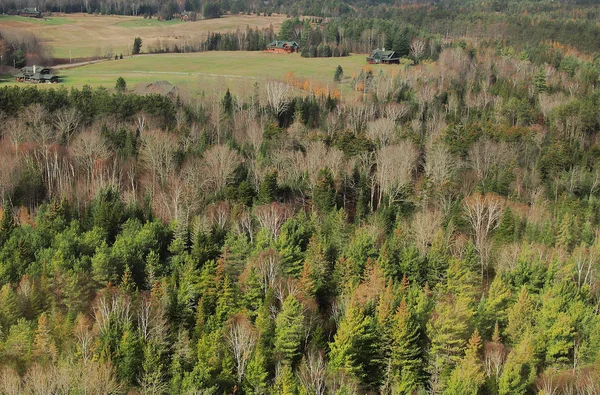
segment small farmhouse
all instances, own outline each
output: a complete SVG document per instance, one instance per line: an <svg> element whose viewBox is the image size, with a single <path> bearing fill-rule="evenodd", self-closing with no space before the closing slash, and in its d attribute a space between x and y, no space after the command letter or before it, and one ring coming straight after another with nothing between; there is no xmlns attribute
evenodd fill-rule
<svg viewBox="0 0 600 395"><path fill-rule="evenodd" d="M46 83L59 83L59 77L53 74L52 69L46 67L34 66L21 68L19 73L15 75L16 81L21 82Z"/></svg>
<svg viewBox="0 0 600 395"><path fill-rule="evenodd" d="M42 13L35 7L33 8L25 8L17 10L10 11L8 15L16 15L26 17L36 18L40 18L42 17Z"/></svg>
<svg viewBox="0 0 600 395"><path fill-rule="evenodd" d="M288 54L296 52L299 52L299 45L294 41L273 41L266 46L265 52L280 53L284 53Z"/></svg>
<svg viewBox="0 0 600 395"><path fill-rule="evenodd" d="M394 51L388 50L387 52L384 47L384 49L375 49L370 57L365 58L369 64L400 64L400 58L398 54Z"/></svg>

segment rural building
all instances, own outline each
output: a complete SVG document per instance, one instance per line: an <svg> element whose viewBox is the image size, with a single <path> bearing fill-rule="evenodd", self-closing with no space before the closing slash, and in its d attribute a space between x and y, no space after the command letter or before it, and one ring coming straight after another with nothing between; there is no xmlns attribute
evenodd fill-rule
<svg viewBox="0 0 600 395"><path fill-rule="evenodd" d="M25 8L17 10L10 11L8 15L16 15L26 17L36 18L40 18L42 17L42 13L35 7L33 8Z"/></svg>
<svg viewBox="0 0 600 395"><path fill-rule="evenodd" d="M53 74L52 69L46 67L36 66L35 65L21 68L19 73L15 75L16 81L21 82L48 83L59 83L59 77Z"/></svg>
<svg viewBox="0 0 600 395"><path fill-rule="evenodd" d="M265 52L280 53L284 53L288 54L290 53L299 52L299 45L294 41L273 41L266 46Z"/></svg>
<svg viewBox="0 0 600 395"><path fill-rule="evenodd" d="M400 58L398 54L394 51L386 51L384 47L384 49L375 49L370 57L366 59L369 64L400 64Z"/></svg>

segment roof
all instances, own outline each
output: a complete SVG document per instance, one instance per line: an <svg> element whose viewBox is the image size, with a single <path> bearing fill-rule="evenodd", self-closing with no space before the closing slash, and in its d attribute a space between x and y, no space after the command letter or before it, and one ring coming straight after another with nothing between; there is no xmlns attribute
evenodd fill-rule
<svg viewBox="0 0 600 395"><path fill-rule="evenodd" d="M267 45L269 46L267 47L285 48L283 47L298 47L299 45L294 41L283 41L275 40L277 41L273 41Z"/></svg>
<svg viewBox="0 0 600 395"><path fill-rule="evenodd" d="M399 57L396 53L395 51L389 50L387 51L379 49L375 49L372 54L371 57L372 58L389 60L394 59L399 59Z"/></svg>

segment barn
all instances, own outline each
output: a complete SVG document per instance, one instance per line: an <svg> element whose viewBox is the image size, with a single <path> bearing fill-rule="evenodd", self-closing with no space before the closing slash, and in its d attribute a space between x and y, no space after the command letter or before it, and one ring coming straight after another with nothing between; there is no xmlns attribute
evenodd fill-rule
<svg viewBox="0 0 600 395"><path fill-rule="evenodd" d="M372 55L366 59L369 64L400 64L400 56L394 51L382 49L375 49L372 53Z"/></svg>
<svg viewBox="0 0 600 395"><path fill-rule="evenodd" d="M264 52L277 53L283 53L288 54L296 52L299 52L299 45L294 41L280 41L276 40L268 44Z"/></svg>

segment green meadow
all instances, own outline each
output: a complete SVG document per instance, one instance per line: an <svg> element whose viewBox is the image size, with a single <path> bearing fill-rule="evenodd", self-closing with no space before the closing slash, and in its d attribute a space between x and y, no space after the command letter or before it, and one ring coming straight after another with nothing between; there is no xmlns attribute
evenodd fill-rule
<svg viewBox="0 0 600 395"><path fill-rule="evenodd" d="M356 73L365 65L365 55L355 55L339 58L302 58L298 54L286 55L279 55L261 52L247 52L239 51L231 52L213 51L204 53L141 55L120 60L111 60L59 71L63 85L68 86L104 86L108 88L114 87L116 79L121 76L126 80L129 89L133 89L137 84L165 80L192 93L197 93L209 90L216 84L222 89L224 85L235 92L249 88L257 81L263 81L267 79L283 79L288 72L292 72L297 78L304 78L334 87L333 76L337 65L342 66L346 76ZM344 91L349 90L349 83L338 86ZM14 84L12 80L0 84ZM377 66L382 68L399 66Z"/></svg>

